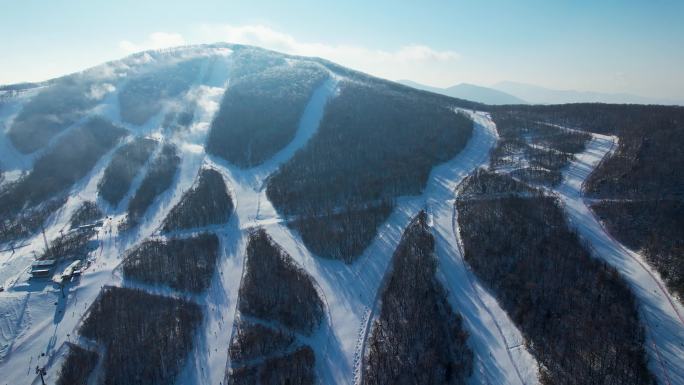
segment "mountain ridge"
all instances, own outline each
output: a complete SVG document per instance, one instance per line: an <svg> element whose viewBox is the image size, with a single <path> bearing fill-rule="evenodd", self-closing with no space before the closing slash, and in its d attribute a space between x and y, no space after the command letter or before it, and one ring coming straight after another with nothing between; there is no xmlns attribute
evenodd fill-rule
<svg viewBox="0 0 684 385"><path fill-rule="evenodd" d="M448 96L491 105L516 104L529 104L526 101L508 93L491 88L476 85L467 83L462 83L446 88L434 87L425 85L409 80L397 80L398 83L414 88L441 94Z"/></svg>
<svg viewBox="0 0 684 385"><path fill-rule="evenodd" d="M490 86L494 89L509 93L527 100L533 104L555 104L588 103L625 104L646 104L669 105L683 105L684 102L665 98L648 97L626 93L608 93L592 91L565 90L553 89L531 84L511 81L503 81Z"/></svg>

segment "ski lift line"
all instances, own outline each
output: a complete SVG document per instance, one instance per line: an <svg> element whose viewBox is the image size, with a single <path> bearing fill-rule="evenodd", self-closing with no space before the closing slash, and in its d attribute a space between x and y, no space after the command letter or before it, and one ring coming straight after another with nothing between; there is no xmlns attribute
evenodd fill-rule
<svg viewBox="0 0 684 385"><path fill-rule="evenodd" d="M23 243L25 244L11 246L11 247L1 250L0 251L1 252L5 252L19 249L30 245L30 243Z"/></svg>

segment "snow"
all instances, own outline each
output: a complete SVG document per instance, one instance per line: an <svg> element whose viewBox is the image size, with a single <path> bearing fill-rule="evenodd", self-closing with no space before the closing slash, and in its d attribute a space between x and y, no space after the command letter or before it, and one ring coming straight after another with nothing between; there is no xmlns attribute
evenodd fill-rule
<svg viewBox="0 0 684 385"><path fill-rule="evenodd" d="M265 196L264 181L283 163L290 159L298 149L304 146L315 132L322 117L326 103L336 94L338 78L332 76L315 90L303 113L294 140L264 163L251 169L241 169L220 158L208 154L205 160L205 166L213 168L221 173L228 185L235 209L228 224L222 229L216 232L220 239L222 252L217 273L202 302L206 308L204 325L198 336L195 350L191 355L192 359L181 375L178 383L206 383L217 384L223 381L227 365L229 364L228 345L232 336L237 310L238 293L243 271L244 259L248 230L256 226L280 221L275 210ZM280 239L271 234L275 241L280 244Z"/></svg>
<svg viewBox="0 0 684 385"><path fill-rule="evenodd" d="M0 363L9 352L14 341L25 327L25 309L28 298L28 294L20 293L13 293L0 298Z"/></svg>
<svg viewBox="0 0 684 385"><path fill-rule="evenodd" d="M434 191L429 200L429 210L433 217L437 253L440 263L438 275L449 294L449 298L454 307L463 317L465 328L470 334L469 342L476 355L473 383L505 384L509 383L524 384L536 384L538 366L535 360L524 346L522 335L488 290L465 264L458 228L457 211L454 207L456 186L477 167L488 164L490 150L496 143L497 137L495 125L486 113L470 113L478 128L471 142L482 142L478 146L470 147L462 154L463 160L454 166L443 169L436 168L433 173L438 175L438 183L428 185L428 191Z"/></svg>
<svg viewBox="0 0 684 385"><path fill-rule="evenodd" d="M684 384L684 308L666 289L664 284L658 273L646 263L640 254L627 248L610 235L590 209L583 196L582 187L592 170L596 168L604 157L608 156L617 146L617 137L593 134L584 152L576 156L575 160L564 170L562 184L555 190L562 202L569 221L577 230L580 236L589 243L594 256L603 260L617 269L630 286L637 300L641 319L646 332L646 347L649 357L649 368L661 384Z"/></svg>
<svg viewBox="0 0 684 385"><path fill-rule="evenodd" d="M449 291L449 300L455 311L463 315L465 327L471 335L469 342L482 369L474 372L470 383L486 383L501 384L510 383L510 379L522 377L524 384L536 384L536 364L524 347L517 346L522 340L519 332L490 295L486 304L472 301L477 295L487 296L486 291L477 285L477 292L464 278L465 270L460 260L456 239L452 230L454 191L459 182L476 168L487 163L489 152L497 140L495 129L488 115L481 113L473 113L476 124L473 136L464 150L451 160L433 169L424 193L420 196L400 197L393 212L367 250L351 266L339 261L324 259L311 254L303 245L300 237L279 220L268 221L271 215L277 215L262 196L260 216L256 222L264 226L271 237L289 253L316 281L327 309L328 320L316 336L318 342L312 346L316 352L318 377L323 384L361 383L362 357L373 320L378 315L382 281L388 274L391 258L408 223L423 208L431 214L437 243L437 254L440 264L438 277ZM503 334L491 333L499 324ZM507 336L509 344L502 340L502 334ZM515 367L523 368L519 377ZM509 355L507 346L515 350Z"/></svg>
<svg viewBox="0 0 684 385"><path fill-rule="evenodd" d="M203 143L204 137L196 132L205 133L227 84L226 59L224 55L214 59L222 61L215 71L200 74L197 85L191 90L199 102L193 127L206 128L194 131L192 137L178 136L167 139L183 146L178 146L182 162L173 186L158 198L148 212L142 224L129 234L118 234L116 223L124 217L123 205L117 208L103 207L109 217L99 232L100 248L90 255L94 262L77 281L69 283L65 289L67 296L63 298L57 286L48 280L29 280L27 272L33 259L33 252L40 253L43 247L42 234L37 234L27 240L28 246L18 249L13 255L10 250L0 252L0 281L4 282L6 291L0 294L0 303L4 312L6 298L14 297L18 293L28 296L23 312L26 320L14 327L6 327L8 339L15 338L10 345L3 340L3 345L9 345L5 360L0 363L0 371L3 375L3 381L14 384L35 382L36 378L34 371L35 365L46 366L48 371L46 379L50 384L56 380L60 365L66 351L63 347L66 341L75 341L77 330L83 316L104 285L127 286L115 272L125 251L153 234L169 210L180 198L184 190L192 183L203 161L203 152L198 152L196 145ZM66 203L46 224L46 233L48 240L56 238L60 230L68 228L70 215L86 200L97 201L97 185L115 150L114 148L100 160L89 174L73 186ZM118 114L118 98L115 91L105 98L96 111L105 111L115 123L121 123ZM125 127L130 130L160 136L163 128L150 125L141 130L139 127ZM131 189L124 200L129 200L135 190ZM54 270L58 272L67 266L67 262Z"/></svg>
<svg viewBox="0 0 684 385"><path fill-rule="evenodd" d="M117 94L121 84L104 98L95 111L134 133L173 142L179 150L181 165L172 187L157 198L139 226L127 233L118 233L117 225L124 217L127 204L147 171L148 163L135 179L130 190L117 207L111 207L97 198L97 186L116 148L105 155L85 178L74 186L64 207L51 218L46 229L47 239L54 239L67 226L71 214L86 200L96 201L108 217L98 235L101 243L93 258L94 262L79 280L66 286L67 297L63 299L57 287L49 282L28 280L27 271L33 259L31 253L42 251L42 234L28 240L29 245L12 256L9 251L0 254L4 280L10 283L0 298L23 295L25 320L5 328L8 361L0 364L0 368L12 384L35 380L34 366L47 365L49 382L54 381L65 354L64 341L76 341L76 331L87 309L105 285L136 287L157 294L183 297L199 304L205 313L190 360L180 373L179 383L222 383L229 360L227 348L233 332L239 286L241 281L248 229L262 225L277 244L283 247L314 279L319 294L326 306L326 321L313 336L298 339L314 348L317 358L316 372L321 382L345 384L360 380L360 366L365 340L378 310L381 281L386 277L391 257L408 222L423 208L428 208L435 226L440 270L449 270L448 274L440 273L439 278L449 290L449 301L462 316L481 369L475 371L472 382L506 383L506 378L518 377L516 367L537 368L524 349L517 349L511 353L504 347L519 342L519 333L491 297L476 282L472 285L458 277L467 271L459 258L456 239L451 224L454 220L453 196L456 185L473 170L487 162L489 151L496 141L496 133L489 117L481 113L473 113L476 124L473 137L465 149L453 159L433 170L427 187L421 196L400 198L394 211L364 255L351 265L314 256L304 246L298 235L287 227L265 195L265 180L308 142L315 133L329 99L336 96L339 77L334 74L315 91L304 111L295 138L270 159L255 168L243 170L219 158L205 154L203 145L212 118L218 107L229 78L225 56L220 56L216 65L207 64L184 100L196 103L195 121L188 130L169 136L161 126L162 116L175 105L169 104L157 115L140 127L121 122ZM173 235L184 236L203 231L213 231L220 239L220 255L217 272L205 294L189 296L171 289L122 279L118 269L124 252L149 237L168 237L157 232L164 217L193 183L201 167L215 168L223 175L235 206L234 214L226 226L211 226ZM521 372L527 383L536 383L535 369ZM15 314L21 311L14 300L2 307ZM485 298L484 302L466 303L475 292ZM490 334L486 330L494 330L498 324L502 334Z"/></svg>
<svg viewBox="0 0 684 385"><path fill-rule="evenodd" d="M396 207L366 251L351 265L313 255L304 245L298 233L288 228L265 194L265 181L315 135L329 99L337 96L340 77L333 73L312 95L302 115L294 139L270 159L255 168L241 169L204 151L205 138L230 79L229 48L197 46L188 51L168 50L151 52L90 69L107 76L117 74L123 78L108 90L94 111L138 135L144 135L175 144L182 162L171 187L154 200L140 225L127 233L118 233L117 224L124 218L127 205L146 173L150 162L140 171L122 202L114 208L97 198L97 186L116 149L106 153L89 174L72 187L66 204L47 221L46 236L51 241L68 228L70 215L86 200L95 201L108 217L99 232L100 247L91 255L92 264L79 279L66 285L66 298L51 281L28 280L28 270L35 254L43 250L42 234L32 236L25 247L0 252L0 283L6 290L0 293L0 370L6 383L36 383L35 365L46 366L48 383L53 383L66 353L65 341L77 342L91 349L102 348L77 336L77 330L87 310L104 285L135 287L160 295L183 297L200 305L205 317L197 331L194 347L177 383L222 384L229 361L228 348L238 312L236 308L243 271L248 230L260 225L314 279L317 290L327 309L324 323L311 337L298 336L299 342L309 344L316 352L316 370L319 381L325 384L358 384L362 378L362 359L374 319L378 316L383 282L389 275L391 258L408 223L421 210L426 209L436 242L437 277L447 291L449 303L462 317L475 358L474 371L469 384L537 384L538 364L525 347L522 335L492 295L465 263L458 228L458 213L454 205L458 186L469 173L489 163L489 153L497 141L496 127L487 113L461 110L475 121L473 135L465 149L452 159L434 168L422 195L397 198ZM584 152L563 171L563 183L556 189L571 222L592 246L594 254L616 267L634 289L647 332L651 368L663 384L684 383L684 308L665 291L662 281L637 253L625 248L610 236L592 214L582 196L582 184L601 159L614 148L616 138L595 134ZM187 236L204 231L214 232L220 239L220 254L216 272L206 293L190 295L167 288L123 279L119 270L122 254L149 237ZM179 101L196 104L194 120L189 129L170 134L162 125L164 115L179 104L178 100L165 104L161 112L139 127L121 121L117 96L125 82L125 72L199 54L208 57L192 88ZM159 235L160 224L179 199L194 184L200 168L213 168L222 174L235 207L228 224ZM0 133L0 163L12 172L30 169L35 155L23 156L12 147L3 128ZM0 109L0 121L9 123L25 99L18 99ZM54 269L62 271L68 261Z"/></svg>

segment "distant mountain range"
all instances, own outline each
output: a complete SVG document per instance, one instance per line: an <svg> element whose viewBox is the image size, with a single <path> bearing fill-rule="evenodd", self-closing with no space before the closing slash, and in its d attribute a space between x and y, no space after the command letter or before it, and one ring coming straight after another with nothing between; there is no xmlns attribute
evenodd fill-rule
<svg viewBox="0 0 684 385"><path fill-rule="evenodd" d="M512 95L506 92L498 90L492 88L484 87L466 83L462 83L448 88L441 88L428 86L408 80L398 80L399 83L418 89L429 91L457 98L469 100L492 105L513 104L529 104L521 98Z"/></svg>
<svg viewBox="0 0 684 385"><path fill-rule="evenodd" d="M529 84L507 81L503 81L492 86L493 89L505 92L511 94L535 104L555 104L570 103L593 102L611 103L632 104L664 104L669 105L682 104L682 101L678 101L664 98L655 98L647 97L625 93L604 93L587 91L565 90L555 90Z"/></svg>
<svg viewBox="0 0 684 385"><path fill-rule="evenodd" d="M408 80L400 80L399 83L415 88L442 94L449 96L493 105L510 104L557 104L598 102L602 103L684 105L684 101L661 98L654 98L624 93L604 93L587 91L565 90L557 90L529 84L509 81L498 82L491 87L487 87L464 83L446 88L433 87L424 85Z"/></svg>

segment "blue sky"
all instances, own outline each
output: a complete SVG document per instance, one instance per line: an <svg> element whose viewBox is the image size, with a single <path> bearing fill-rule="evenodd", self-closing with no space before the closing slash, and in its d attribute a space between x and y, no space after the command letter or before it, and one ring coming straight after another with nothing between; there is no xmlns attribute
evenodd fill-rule
<svg viewBox="0 0 684 385"><path fill-rule="evenodd" d="M3 5L0 14L0 83L43 80L121 57L136 50L192 43L232 40L298 54L322 56L343 64L390 79L409 79L435 86L447 86L462 82L489 85L505 80L525 82L553 88L632 93L647 96L684 100L684 0L599 0L421 1L365 1L351 0L331 2L295 0L285 1L223 1L121 0L115 1L25 0L19 1L1 0Z"/></svg>

